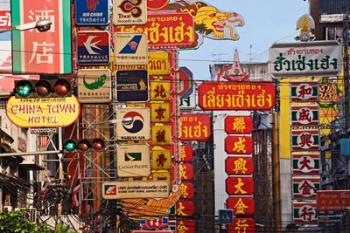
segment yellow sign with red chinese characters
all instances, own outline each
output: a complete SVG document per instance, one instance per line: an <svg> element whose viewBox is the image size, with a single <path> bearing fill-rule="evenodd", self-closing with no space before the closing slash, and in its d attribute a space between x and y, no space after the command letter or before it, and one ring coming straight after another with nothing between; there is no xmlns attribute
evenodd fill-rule
<svg viewBox="0 0 350 233"><path fill-rule="evenodd" d="M150 104L151 108L151 122L163 122L161 123L169 122L170 120L170 103L167 101L161 101L163 102L152 103Z"/></svg>
<svg viewBox="0 0 350 233"><path fill-rule="evenodd" d="M157 124L152 126L151 135L152 133L152 145L170 145L171 141L171 125Z"/></svg>
<svg viewBox="0 0 350 233"><path fill-rule="evenodd" d="M150 83L150 97L151 101L164 100L169 100L170 98L170 81L168 80L152 80Z"/></svg>
<svg viewBox="0 0 350 233"><path fill-rule="evenodd" d="M169 53L166 51L149 51L148 56L148 74L151 75L167 75L170 73L169 64Z"/></svg>
<svg viewBox="0 0 350 233"><path fill-rule="evenodd" d="M172 162L171 157L171 150L167 150L163 149L165 150L152 150L151 154L152 158L152 169L155 170L169 170L171 167Z"/></svg>

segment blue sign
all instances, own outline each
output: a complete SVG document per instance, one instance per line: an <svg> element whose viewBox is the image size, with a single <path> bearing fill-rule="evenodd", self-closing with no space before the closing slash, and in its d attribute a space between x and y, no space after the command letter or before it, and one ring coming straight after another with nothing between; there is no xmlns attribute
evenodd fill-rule
<svg viewBox="0 0 350 233"><path fill-rule="evenodd" d="M109 32L105 31L81 31L77 33L77 64L81 66L109 65L109 53L110 49L109 42L110 41L109 36Z"/></svg>
<svg viewBox="0 0 350 233"><path fill-rule="evenodd" d="M77 0L75 1L76 13L76 24L82 26L104 25L107 25L109 22L108 1L109 0Z"/></svg>
<svg viewBox="0 0 350 233"><path fill-rule="evenodd" d="M220 224L229 224L233 223L233 211L231 210L219 210L219 220Z"/></svg>

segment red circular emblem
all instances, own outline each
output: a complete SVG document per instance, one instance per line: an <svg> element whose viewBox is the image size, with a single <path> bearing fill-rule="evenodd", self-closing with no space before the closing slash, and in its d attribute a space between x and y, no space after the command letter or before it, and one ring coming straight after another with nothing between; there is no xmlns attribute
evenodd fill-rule
<svg viewBox="0 0 350 233"><path fill-rule="evenodd" d="M147 9L150 10L160 10L166 7L169 1L170 0L147 0Z"/></svg>

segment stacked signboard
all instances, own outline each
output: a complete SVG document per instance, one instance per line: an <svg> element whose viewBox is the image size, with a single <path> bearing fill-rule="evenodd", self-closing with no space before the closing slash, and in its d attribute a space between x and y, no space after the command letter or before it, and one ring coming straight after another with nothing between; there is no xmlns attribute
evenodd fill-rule
<svg viewBox="0 0 350 233"><path fill-rule="evenodd" d="M225 131L228 135L225 139L225 150L228 155L225 161L225 170L228 175L226 182L226 191L229 196L226 201L226 205L227 209L232 209L235 217L233 223L228 225L229 232L237 232L237 228L243 230L250 232L255 232L255 221L253 217L255 210L254 187L254 178L253 180L254 167L252 155L253 151L253 141L252 137L253 121L251 116L235 115L237 116L227 116L225 119Z"/></svg>
<svg viewBox="0 0 350 233"><path fill-rule="evenodd" d="M292 165L292 181L293 213L293 222L296 224L317 224L316 199L316 193L320 186L320 156L319 123L318 95L319 89L317 82L290 82L290 99L292 104L290 109L291 115L291 143Z"/></svg>

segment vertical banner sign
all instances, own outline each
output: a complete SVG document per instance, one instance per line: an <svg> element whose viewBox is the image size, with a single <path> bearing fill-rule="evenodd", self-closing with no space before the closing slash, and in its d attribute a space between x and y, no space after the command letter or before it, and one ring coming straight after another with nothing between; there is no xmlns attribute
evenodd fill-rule
<svg viewBox="0 0 350 233"><path fill-rule="evenodd" d="M134 25L145 24L147 21L147 0L139 0L135 1L125 0L121 0L117 1L114 1L113 8L113 21L114 25Z"/></svg>
<svg viewBox="0 0 350 233"><path fill-rule="evenodd" d="M225 132L228 134L248 134L252 132L253 128L253 121L252 117L248 116L227 116L225 119Z"/></svg>
<svg viewBox="0 0 350 233"><path fill-rule="evenodd" d="M319 86L317 82L291 82L290 85L290 98L292 102L317 102L319 98Z"/></svg>
<svg viewBox="0 0 350 233"><path fill-rule="evenodd" d="M81 26L98 25L104 25L108 24L109 20L108 4L108 0L77 0L75 1L76 11L76 24Z"/></svg>
<svg viewBox="0 0 350 233"><path fill-rule="evenodd" d="M51 29L45 32L40 32L35 29L23 31L12 30L12 38L13 64L12 62L13 73L46 73L67 74L72 72L71 51L71 0L38 0L34 1L28 0L14 0L11 2L12 16L12 25L16 26L45 19L51 21Z"/></svg>

